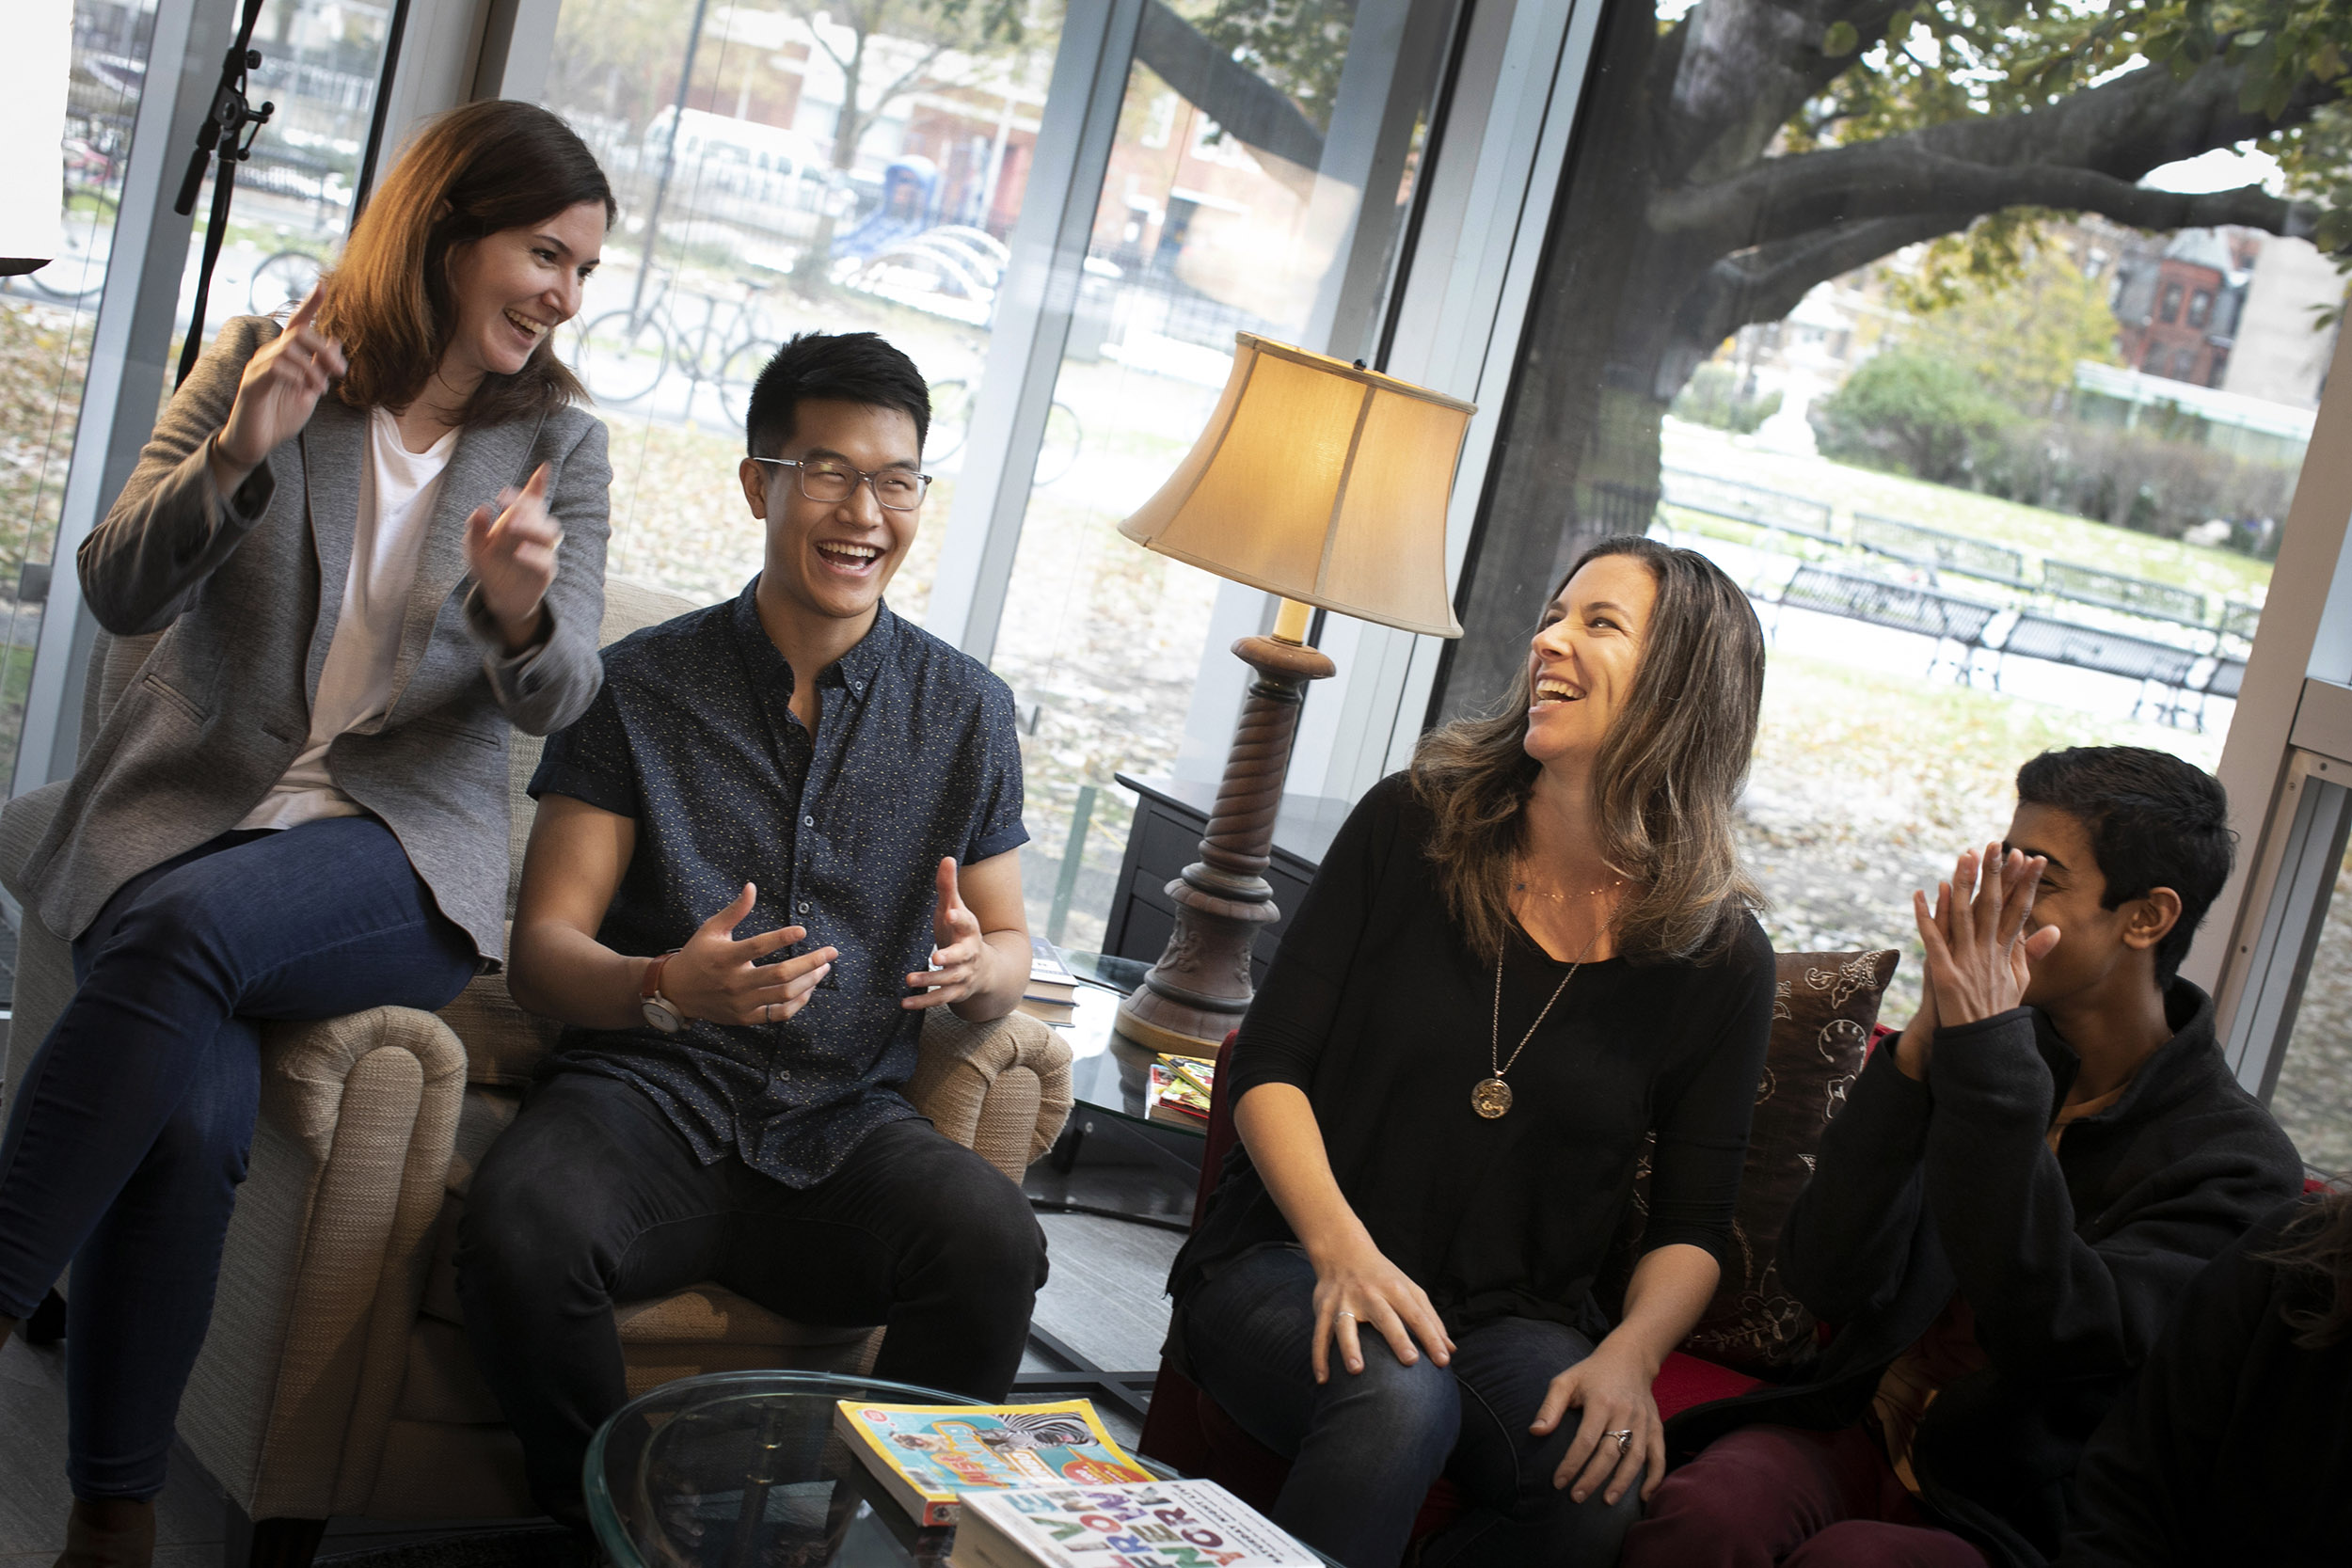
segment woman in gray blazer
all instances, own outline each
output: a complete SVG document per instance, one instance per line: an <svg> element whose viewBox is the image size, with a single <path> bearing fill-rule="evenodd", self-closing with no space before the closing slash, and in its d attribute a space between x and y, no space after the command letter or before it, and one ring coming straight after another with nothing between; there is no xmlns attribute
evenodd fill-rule
<svg viewBox="0 0 2352 1568"><path fill-rule="evenodd" d="M118 502L78 551L79 580L96 619L115 635L164 634L83 759L53 824L25 868L39 919L72 942L78 990L26 1072L0 1148L0 1333L29 1313L70 1262L75 1271L68 1315L70 1561L144 1565L180 1395L205 1332L225 1230L258 1109L260 1022L326 1018L387 1004L437 1009L503 953L509 725L543 734L571 722L597 690L608 479L604 431L551 348L553 331L575 313L616 205L593 155L557 117L525 103L485 102L450 113L422 132L361 214L341 263L287 321L232 320L174 396Z"/></svg>

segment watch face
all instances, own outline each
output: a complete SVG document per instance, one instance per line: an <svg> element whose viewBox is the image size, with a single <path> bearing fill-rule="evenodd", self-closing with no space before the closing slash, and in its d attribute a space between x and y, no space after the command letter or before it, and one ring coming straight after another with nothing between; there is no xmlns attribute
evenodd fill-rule
<svg viewBox="0 0 2352 1568"><path fill-rule="evenodd" d="M677 1032L683 1025L683 1017L674 1006L661 998L642 1000L641 1007L646 1024L665 1034Z"/></svg>

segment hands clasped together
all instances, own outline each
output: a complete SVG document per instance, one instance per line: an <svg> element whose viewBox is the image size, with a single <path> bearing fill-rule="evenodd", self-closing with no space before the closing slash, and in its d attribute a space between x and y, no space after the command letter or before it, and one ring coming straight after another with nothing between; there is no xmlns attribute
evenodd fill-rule
<svg viewBox="0 0 2352 1568"><path fill-rule="evenodd" d="M1976 1022L2021 1006L2033 965L2056 947L2062 934L2057 926L2044 924L2029 933L2024 929L2047 860L1990 843L1982 851L1963 851L1950 879L1939 882L1932 907L1925 892L1915 893L1915 916L1927 959L1921 1004L1898 1045L1898 1066L1914 1079L1925 1079L1938 1024Z"/></svg>

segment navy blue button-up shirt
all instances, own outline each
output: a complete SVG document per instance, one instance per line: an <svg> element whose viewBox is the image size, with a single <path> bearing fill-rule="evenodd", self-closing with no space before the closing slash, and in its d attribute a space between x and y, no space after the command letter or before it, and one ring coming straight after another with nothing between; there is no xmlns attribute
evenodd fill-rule
<svg viewBox="0 0 2352 1568"><path fill-rule="evenodd" d="M810 933L793 951L837 947L833 970L793 1019L769 1027L691 1022L677 1034L566 1028L549 1069L596 1071L628 1082L651 1098L707 1164L734 1153L757 1171L797 1188L821 1181L874 1128L917 1114L898 1091L914 1069L923 1014L900 1007L907 974L931 967L936 866L944 855L970 864L1024 844L1022 771L1010 692L984 665L881 607L869 634L818 677L821 708L814 736L789 710L794 674L758 622L755 579L736 599L639 631L604 652L605 685L585 716L548 741L531 795L562 794L635 820L635 848L597 938L618 953L651 956L676 948L751 880L758 899L738 938L800 924Z"/></svg>

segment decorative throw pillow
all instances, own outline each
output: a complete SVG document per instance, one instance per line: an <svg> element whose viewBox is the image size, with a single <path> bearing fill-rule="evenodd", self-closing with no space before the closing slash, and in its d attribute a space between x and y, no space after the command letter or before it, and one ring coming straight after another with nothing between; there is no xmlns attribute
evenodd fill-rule
<svg viewBox="0 0 2352 1568"><path fill-rule="evenodd" d="M1815 1345L1815 1319L1781 1286L1774 1257L1782 1226L1813 1168L1823 1127L1840 1107L1861 1067L1883 991L1899 960L1896 950L1873 952L1782 954L1776 957L1776 1003L1766 1065L1758 1088L1728 1259L1715 1295L1682 1348L1690 1354L1747 1371L1767 1375L1803 1361ZM1600 1295L1614 1311L1621 1298L1648 1213L1650 1150L1646 1146L1638 1164L1633 1195Z"/></svg>

